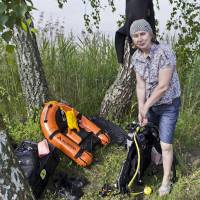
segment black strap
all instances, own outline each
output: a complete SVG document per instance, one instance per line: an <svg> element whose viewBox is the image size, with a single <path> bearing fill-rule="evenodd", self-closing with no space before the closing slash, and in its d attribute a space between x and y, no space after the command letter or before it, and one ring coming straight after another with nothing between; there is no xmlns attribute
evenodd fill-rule
<svg viewBox="0 0 200 200"><path fill-rule="evenodd" d="M56 130L52 133L50 134L49 139L53 139L53 137L59 133L60 133L60 130L56 129L58 130Z"/></svg>
<svg viewBox="0 0 200 200"><path fill-rule="evenodd" d="M76 160L78 158L83 161L87 166L89 164L84 160L81 158L82 153L86 150L82 149L79 149L81 150L75 155ZM87 153L89 152L84 152Z"/></svg>
<svg viewBox="0 0 200 200"><path fill-rule="evenodd" d="M78 132L76 128L72 128L74 129L71 129L71 131L75 132L77 135Z"/></svg>
<svg viewBox="0 0 200 200"><path fill-rule="evenodd" d="M75 158L77 158L81 156L84 151L85 150L81 148L75 156Z"/></svg>
<svg viewBox="0 0 200 200"><path fill-rule="evenodd" d="M82 116L82 114L81 113L77 113L79 114L75 117L79 120L81 120Z"/></svg>
<svg viewBox="0 0 200 200"><path fill-rule="evenodd" d="M48 119L47 121L47 116L49 109L54 105L50 104L49 103L47 110L45 114L44 123L47 123Z"/></svg>
<svg viewBox="0 0 200 200"><path fill-rule="evenodd" d="M86 165L87 166L89 164L80 157L78 158L83 161Z"/></svg>

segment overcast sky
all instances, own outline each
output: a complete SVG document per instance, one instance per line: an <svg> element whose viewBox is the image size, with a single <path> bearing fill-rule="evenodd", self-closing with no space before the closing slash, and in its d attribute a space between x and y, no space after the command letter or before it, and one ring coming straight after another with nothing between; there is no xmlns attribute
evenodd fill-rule
<svg viewBox="0 0 200 200"><path fill-rule="evenodd" d="M35 23L35 26L38 26L37 22L42 11L44 14L44 19L47 21L51 20L54 24L57 20L64 21L64 25L66 34L72 31L75 35L79 35L84 28L84 23L83 16L84 12L90 10L89 6L84 6L81 0L68 0L68 3L61 9L58 8L57 0L33 0L34 6L38 9L33 12L34 19ZM100 31L112 37L114 36L115 32L118 28L116 22L120 18L120 14L125 14L125 0L115 0L116 8L116 12L112 13L109 7L104 9L101 14L101 18L102 18L100 26ZM154 4L156 17L159 21L159 28L161 33L165 32L165 28L166 22L170 15L170 7L169 0L160 0L160 10L157 10L154 2ZM102 0L100 1L107 2L107 0Z"/></svg>

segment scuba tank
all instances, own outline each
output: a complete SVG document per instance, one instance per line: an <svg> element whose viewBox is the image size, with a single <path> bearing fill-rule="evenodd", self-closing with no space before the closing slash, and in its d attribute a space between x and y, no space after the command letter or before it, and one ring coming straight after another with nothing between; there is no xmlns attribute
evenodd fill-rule
<svg viewBox="0 0 200 200"><path fill-rule="evenodd" d="M140 127L137 123L133 122L129 124L127 128L129 132L127 139L127 154L126 158L123 163L117 180L117 187L119 191L123 194L128 192L130 191L130 187L135 183L139 184L140 186L142 183L142 177L144 173L144 172L150 164L151 162L151 151L153 146L155 146L156 150L159 152L161 152L160 146L159 133L156 127L149 123L148 125L144 127Z"/></svg>

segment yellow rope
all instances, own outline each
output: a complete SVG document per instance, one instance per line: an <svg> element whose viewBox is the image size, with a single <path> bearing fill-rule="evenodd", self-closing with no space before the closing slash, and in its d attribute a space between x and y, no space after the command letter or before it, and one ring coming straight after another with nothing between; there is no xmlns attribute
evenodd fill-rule
<svg viewBox="0 0 200 200"><path fill-rule="evenodd" d="M136 138L138 131L139 133L140 127L137 127L134 135L134 141L136 146L137 154L138 158L137 167L132 179L131 180L128 185L129 189L130 189L132 185L139 170L140 164L140 152L138 144Z"/></svg>

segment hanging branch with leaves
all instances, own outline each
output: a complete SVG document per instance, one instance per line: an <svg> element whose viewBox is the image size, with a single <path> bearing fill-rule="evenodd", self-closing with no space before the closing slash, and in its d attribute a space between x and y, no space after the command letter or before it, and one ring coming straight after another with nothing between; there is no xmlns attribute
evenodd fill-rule
<svg viewBox="0 0 200 200"><path fill-rule="evenodd" d="M180 65L180 70L182 71L181 75L182 82L184 82L186 76L192 68L193 64L195 60L198 57L200 50L200 4L199 0L169 0L173 7L170 19L168 21L167 25L167 29L170 30L173 28L176 30L177 38L176 37L175 49L177 56L177 63L179 67Z"/></svg>

